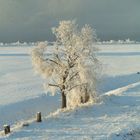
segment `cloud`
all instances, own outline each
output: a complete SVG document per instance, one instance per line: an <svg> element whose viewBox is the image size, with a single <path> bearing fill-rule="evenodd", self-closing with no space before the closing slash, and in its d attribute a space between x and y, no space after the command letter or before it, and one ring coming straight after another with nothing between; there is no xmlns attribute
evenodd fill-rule
<svg viewBox="0 0 140 140"><path fill-rule="evenodd" d="M21 0L23 1L15 0L0 0L0 41L9 42L20 40L23 41L30 41L45 40L47 39L52 40L53 37L51 33L51 27L56 26L60 20L66 19L76 19L78 24L82 25L87 23L96 28L98 37L102 39L102 40L107 39L123 39L128 37L139 40L140 32L139 28L140 22L140 7L139 9L140 1L138 0L81 0Z"/></svg>

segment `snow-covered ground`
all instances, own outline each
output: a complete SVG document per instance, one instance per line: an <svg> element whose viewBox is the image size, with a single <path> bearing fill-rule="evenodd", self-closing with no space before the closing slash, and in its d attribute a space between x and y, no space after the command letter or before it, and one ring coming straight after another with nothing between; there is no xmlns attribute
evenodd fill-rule
<svg viewBox="0 0 140 140"><path fill-rule="evenodd" d="M33 139L42 140L46 139L51 140L59 139L60 140L64 139L75 140L136 140L140 140L140 74L136 73L140 71L140 45L136 44L137 45L97 45L100 50L98 57L102 64L103 64L102 77L98 85L99 97L96 104L92 105L92 104L82 106L72 110L56 111L59 107L59 103L60 99L59 95L52 97L45 94L42 87L43 80L38 76L33 73L29 53L31 47L0 47L0 129L3 130L2 126L5 124L12 124L12 133L4 137L3 132L0 132L0 139L22 139L27 140ZM37 111L41 111L43 115L43 122L37 124L33 119ZM21 127L23 122L30 122L29 127ZM56 112L57 113L51 114L49 112Z"/></svg>
<svg viewBox="0 0 140 140"><path fill-rule="evenodd" d="M32 116L36 114L36 112L40 111L44 114L48 114L48 112L56 110L59 106L59 96L54 97L48 96L44 93L43 87L42 85L43 81L39 76L35 75L32 69L31 60L30 55L29 55L31 47L1 47L0 50L0 130L4 128L2 128L5 123L12 124L17 121L21 121L22 120L31 118Z"/></svg>

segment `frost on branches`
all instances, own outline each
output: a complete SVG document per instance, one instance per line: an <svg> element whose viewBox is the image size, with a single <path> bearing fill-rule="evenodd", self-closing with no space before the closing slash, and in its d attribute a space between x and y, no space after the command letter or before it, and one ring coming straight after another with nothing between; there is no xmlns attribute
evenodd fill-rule
<svg viewBox="0 0 140 140"><path fill-rule="evenodd" d="M56 42L52 45L54 46L50 46L46 43L39 43L37 47L35 47L32 51L32 60L33 66L37 72L43 76L46 80L46 82L44 86L47 91L50 91L53 95L57 93L61 93L62 97L62 108L69 106L77 105L81 103L85 103L90 100L90 99L95 97L96 89L97 72L98 66L98 61L95 56L96 48L94 47L94 43L96 40L96 35L94 31L90 26L86 25L79 31L78 29L78 25L73 21L61 21L58 27L57 28L53 28L53 33L56 37Z"/></svg>

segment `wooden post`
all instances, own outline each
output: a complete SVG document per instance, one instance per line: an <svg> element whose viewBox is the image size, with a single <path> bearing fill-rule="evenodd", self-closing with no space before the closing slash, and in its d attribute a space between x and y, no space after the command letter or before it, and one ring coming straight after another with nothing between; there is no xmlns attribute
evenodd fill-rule
<svg viewBox="0 0 140 140"><path fill-rule="evenodd" d="M4 125L4 133L6 134L10 133L10 125Z"/></svg>
<svg viewBox="0 0 140 140"><path fill-rule="evenodd" d="M42 122L41 116L41 112L37 112L36 119L37 122Z"/></svg>

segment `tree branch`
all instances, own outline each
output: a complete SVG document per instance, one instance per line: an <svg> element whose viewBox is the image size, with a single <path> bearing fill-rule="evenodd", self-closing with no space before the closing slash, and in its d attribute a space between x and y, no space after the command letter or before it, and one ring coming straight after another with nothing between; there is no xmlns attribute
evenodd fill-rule
<svg viewBox="0 0 140 140"><path fill-rule="evenodd" d="M79 57L79 55L76 55L76 58L73 60L76 61Z"/></svg>
<svg viewBox="0 0 140 140"><path fill-rule="evenodd" d="M59 87L60 89L59 85L53 84L48 84L48 86L52 86Z"/></svg>
<svg viewBox="0 0 140 140"><path fill-rule="evenodd" d="M75 76L77 76L79 72L77 72L72 76L70 77L68 81L72 80Z"/></svg>
<svg viewBox="0 0 140 140"><path fill-rule="evenodd" d="M69 91L76 87L78 87L84 85L85 85L85 83L81 83L83 84L76 85L70 88Z"/></svg>
<svg viewBox="0 0 140 140"><path fill-rule="evenodd" d="M63 66L54 60L47 58L46 60L50 61L62 67Z"/></svg>

